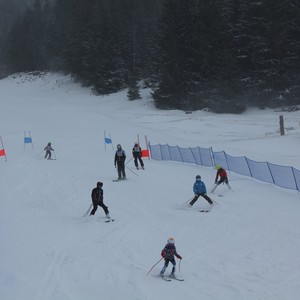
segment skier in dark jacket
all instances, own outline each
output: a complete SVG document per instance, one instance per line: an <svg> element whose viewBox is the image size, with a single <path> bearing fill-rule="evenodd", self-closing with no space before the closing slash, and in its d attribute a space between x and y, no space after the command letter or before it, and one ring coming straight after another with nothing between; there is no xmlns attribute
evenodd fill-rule
<svg viewBox="0 0 300 300"><path fill-rule="evenodd" d="M45 157L46 158L51 159L51 151L55 151L54 150L51 145L51 143L50 141L44 149L45 152L46 150Z"/></svg>
<svg viewBox="0 0 300 300"><path fill-rule="evenodd" d="M170 261L173 265L170 277L175 277L176 262L174 256L181 260L182 258L177 252L175 245L175 241L172 237L167 240L167 243L164 248L161 252L161 256L165 259L164 266L160 272L160 276L164 277L164 272L165 272L169 264Z"/></svg>
<svg viewBox="0 0 300 300"><path fill-rule="evenodd" d="M217 186L221 184L221 183L225 183L230 190L231 190L231 188L229 184L228 178L226 170L221 167L220 165L216 165L215 168L217 171L215 181L215 185L212 189L211 191L212 193L216 190Z"/></svg>
<svg viewBox="0 0 300 300"><path fill-rule="evenodd" d="M134 159L134 163L137 169L139 169L138 165L138 161L139 161L142 169L144 169L144 164L142 158L142 150L138 143L135 143L133 148L132 150L132 154Z"/></svg>
<svg viewBox="0 0 300 300"><path fill-rule="evenodd" d="M189 204L191 205L189 206L193 206L193 205L198 199L201 196L208 201L208 203L212 205L213 203L213 202L207 195L206 187L204 183L201 179L201 177L202 176L198 175L196 176L196 180L193 186L193 190L195 195L194 197Z"/></svg>
<svg viewBox="0 0 300 300"><path fill-rule="evenodd" d="M91 195L93 206L93 208L90 214L90 215L94 215L97 210L98 206L102 207L105 213L107 218L110 219L108 207L104 204L103 199L103 191L102 186L103 188L103 183L101 182L97 182L97 186L93 189Z"/></svg>
<svg viewBox="0 0 300 300"><path fill-rule="evenodd" d="M126 154L124 150L122 148L120 144L117 145L117 150L115 154L114 163L115 167L117 167L118 175L118 180L124 179L124 180L126 179L125 166Z"/></svg>

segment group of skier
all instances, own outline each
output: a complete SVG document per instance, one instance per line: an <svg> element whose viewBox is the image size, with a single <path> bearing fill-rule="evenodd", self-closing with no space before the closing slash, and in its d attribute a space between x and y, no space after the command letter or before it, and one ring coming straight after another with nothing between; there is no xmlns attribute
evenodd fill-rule
<svg viewBox="0 0 300 300"><path fill-rule="evenodd" d="M178 254L175 246L175 242L174 238L168 238L167 243L161 253L162 258L164 258L164 266L160 272L160 276L164 279L164 274L170 262L172 263L172 268L171 272L169 276L171 278L175 278L176 264L175 255L180 261L182 258L182 256ZM207 194L206 186L202 180L200 175L196 175L196 180L193 186L194 198L190 201L189 206L193 206L200 196L204 198L210 205L213 205L213 201ZM215 168L217 171L215 179L215 184L211 190L212 194L220 184L225 183L230 190L232 188L230 187L226 170L221 167L220 165L216 165Z"/></svg>
<svg viewBox="0 0 300 300"><path fill-rule="evenodd" d="M170 262L172 265L172 269L169 277L175 279L176 263L175 256L181 260L182 256L178 254L175 245L175 239L171 237L167 240L167 243L161 252L161 255L164 260L164 265L159 275L164 278L164 274ZM103 210L107 218L110 222L110 216L108 208L104 203L103 182L98 181L91 193L92 205L93 207L89 215L95 215L99 205ZM205 184L201 179L201 175L197 175L193 186L194 198L189 202L189 206L193 206L200 196L204 198L210 205L213 205L213 201L207 194L207 190ZM126 180L125 164L126 154L121 145L118 143L114 158L114 165L118 173L118 180ZM219 164L214 167L217 171L215 179L215 184L211 190L212 194L221 183L225 183L230 190L231 188L228 179L227 172ZM144 163L142 159L142 150L138 143L135 143L132 149L132 155L136 169L139 169L139 164L142 169L144 169ZM44 149L46 159L51 159L51 151L54 151L50 141Z"/></svg>
<svg viewBox="0 0 300 300"><path fill-rule="evenodd" d="M159 275L166 280L172 280L170 279L165 279L164 274L170 262L172 265L172 269L169 277L175 279L176 264L175 255L180 261L183 257L177 253L174 238L170 237L167 241L167 243L161 252L161 255L164 260L164 265ZM103 182L98 181L91 193L92 205L93 207L89 215L95 215L99 205L102 208L109 222L111 220L108 208L104 203ZM189 203L189 206L193 206L200 196L202 197L212 206L214 202L207 194L206 184L201 180L201 176L197 174L193 187L194 196ZM125 164L126 158L126 154L121 145L118 143L114 158L114 165L118 173L118 180L126 180ZM216 189L220 184L225 183L230 190L231 188L228 179L227 172L219 164L214 167L217 171L213 188L211 189L211 193L214 193ZM139 164L142 169L144 169L144 163L142 159L142 150L138 143L135 143L132 149L132 155L136 169L139 170ZM46 159L51 159L51 151L54 151L50 141L44 149Z"/></svg>
<svg viewBox="0 0 300 300"><path fill-rule="evenodd" d="M115 153L114 164L116 168L117 166L118 176L118 180L126 180L125 163L126 158L126 154L121 145L119 144L118 143L117 148L117 149ZM143 170L144 168L144 163L142 159L142 150L138 143L135 143L133 148L132 149L132 154L134 161L135 166L137 170L139 169L138 162L139 160L140 166Z"/></svg>
<svg viewBox="0 0 300 300"><path fill-rule="evenodd" d="M211 205L213 205L213 201L211 199L207 194L206 186L202 180L200 175L196 175L196 180L193 186L194 198L190 201L189 206L193 206L200 196L204 198ZM226 183L227 186L230 190L231 188L229 184L228 178L226 170L221 167L220 165L216 165L215 168L217 171L215 179L215 183L212 189L211 188L211 193L215 193L214 192L218 186L222 183Z"/></svg>
<svg viewBox="0 0 300 300"><path fill-rule="evenodd" d="M93 207L92 212L91 210L90 215L94 215L97 210L98 206L100 206L104 211L106 216L110 221L110 217L108 208L104 203L103 191L102 186L103 188L103 183L101 182L97 182L97 186L93 189L91 195ZM114 158L114 165L116 169L117 167L118 176L118 180L126 180L125 163L126 158L126 154L121 145L119 144L118 143ZM144 164L142 158L142 150L138 143L135 143L133 148L132 150L132 154L134 159L134 163L137 169L139 169L138 165L138 161L139 161L141 168L144 169Z"/></svg>
<svg viewBox="0 0 300 300"><path fill-rule="evenodd" d="M182 258L182 256L178 254L176 249L175 242L174 238L170 237L167 241L167 243L161 252L161 255L164 260L164 264L162 269L160 272L160 276L166 280L171 280L169 279L165 279L164 274L170 262L172 265L172 269L170 274L168 277L175 279L176 264L175 255L180 261ZM89 215L94 215L97 210L98 206L102 207L107 217L110 221L110 217L108 207L104 204L103 199L103 182L97 182L97 185L92 191L91 197L92 199L93 208ZM200 196L207 200L210 205L213 205L213 201L207 194L205 183L201 180L201 176L197 174L196 180L193 186L194 198L190 201L189 205L193 206ZM125 162L126 156L125 152L119 144L115 155L114 165L118 167L118 173L119 179L126 179L125 166ZM217 171L215 180L215 184L211 191L213 193L216 189L221 183L226 183L226 184L230 190L232 188L230 187L226 170L221 167L220 165L216 165L215 168ZM138 144L135 144L133 150L133 155L137 152ZM141 149L140 152L136 157L141 159ZM140 160L141 167L144 167L142 160ZM136 161L135 165L138 167Z"/></svg>

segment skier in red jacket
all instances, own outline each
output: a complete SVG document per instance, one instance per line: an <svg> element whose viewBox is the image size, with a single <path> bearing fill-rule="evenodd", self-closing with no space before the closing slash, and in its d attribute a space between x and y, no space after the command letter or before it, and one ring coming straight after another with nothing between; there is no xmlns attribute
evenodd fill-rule
<svg viewBox="0 0 300 300"><path fill-rule="evenodd" d="M231 190L231 188L229 184L228 178L226 170L221 167L220 165L216 165L215 168L217 171L215 181L215 185L211 191L212 193L216 190L217 186L221 184L222 183L226 183L227 187Z"/></svg>
<svg viewBox="0 0 300 300"><path fill-rule="evenodd" d="M168 267L170 261L173 265L170 277L175 277L176 262L174 256L181 260L183 258L176 252L175 241L172 237L167 240L167 243L164 248L161 252L161 256L163 257L165 261L164 266L161 271L160 274L161 277L163 277L167 267Z"/></svg>

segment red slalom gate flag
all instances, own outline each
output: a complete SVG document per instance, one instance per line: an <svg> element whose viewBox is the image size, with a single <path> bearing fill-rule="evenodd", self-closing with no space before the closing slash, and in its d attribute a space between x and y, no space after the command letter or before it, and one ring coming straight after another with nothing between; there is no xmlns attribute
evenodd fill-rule
<svg viewBox="0 0 300 300"><path fill-rule="evenodd" d="M4 149L0 149L0 156L6 156L5 151Z"/></svg>
<svg viewBox="0 0 300 300"><path fill-rule="evenodd" d="M142 150L142 157L149 157L149 150Z"/></svg>

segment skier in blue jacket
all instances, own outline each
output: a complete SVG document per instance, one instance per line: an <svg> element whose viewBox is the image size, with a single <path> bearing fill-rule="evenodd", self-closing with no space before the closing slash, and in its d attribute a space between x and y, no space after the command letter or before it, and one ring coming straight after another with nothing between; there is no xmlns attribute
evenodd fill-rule
<svg viewBox="0 0 300 300"><path fill-rule="evenodd" d="M194 197L189 204L191 205L189 206L193 206L193 205L198 199L201 196L208 201L208 203L212 205L213 203L213 202L207 195L206 187L204 183L201 179L201 177L202 176L198 175L196 176L196 180L193 186L193 191L195 195Z"/></svg>

